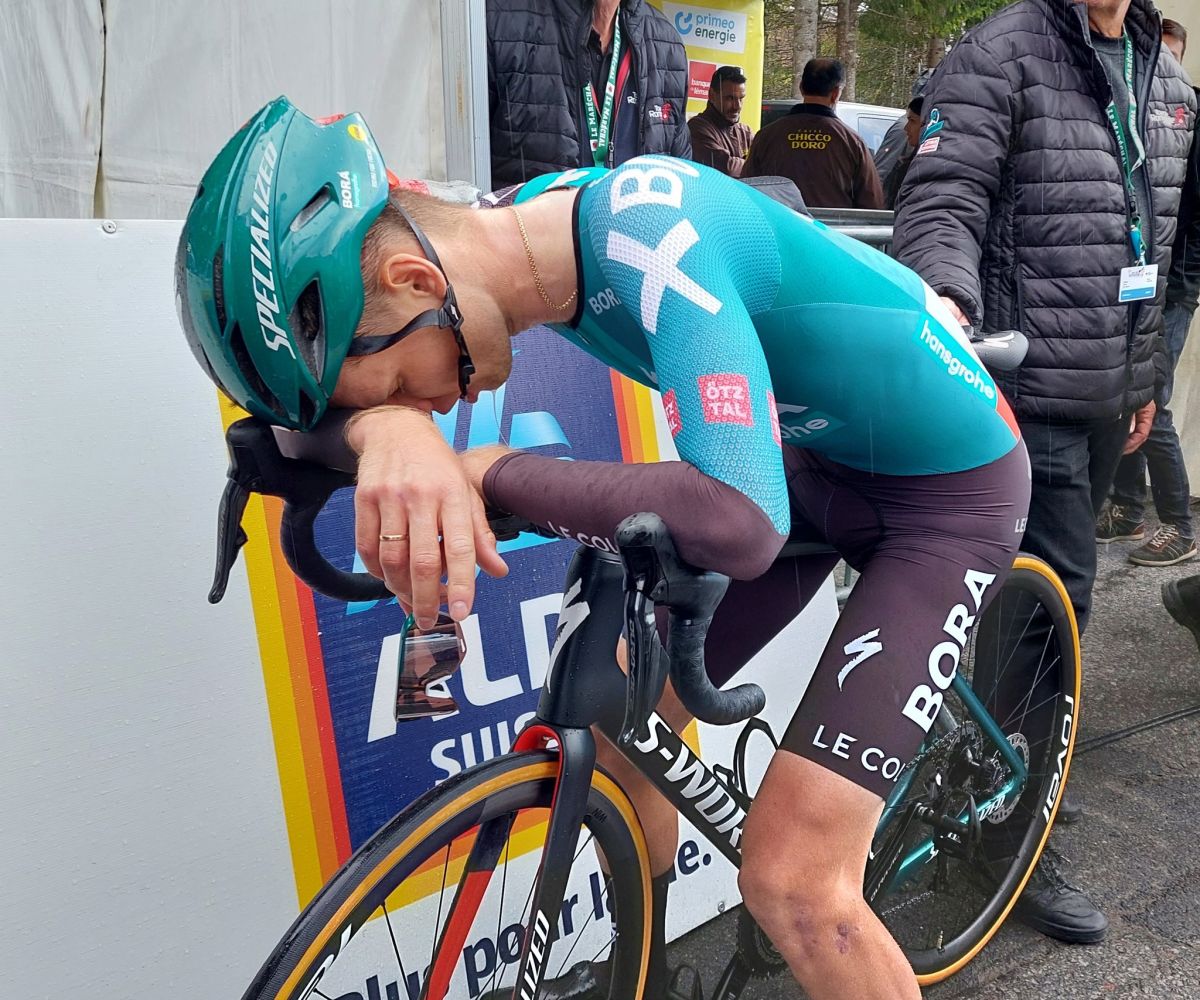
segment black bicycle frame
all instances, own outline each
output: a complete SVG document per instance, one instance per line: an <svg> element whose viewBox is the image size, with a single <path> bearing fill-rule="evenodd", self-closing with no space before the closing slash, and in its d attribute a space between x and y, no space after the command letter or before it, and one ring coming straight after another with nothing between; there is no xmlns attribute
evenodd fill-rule
<svg viewBox="0 0 1200 1000"><path fill-rule="evenodd" d="M526 749L553 739L566 754L556 787L542 866L533 892L529 926L518 965L517 999L530 1000L536 997L545 971L550 929L556 925L591 783L591 766L569 766L594 760L595 746L591 726L598 728L615 746L623 722L626 679L615 659L623 621L623 568L618 555L582 546L572 559L565 580L564 601L536 717L523 732L514 749ZM750 803L748 797L719 779L657 713L651 713L623 754L732 864L741 865L740 838Z"/></svg>
<svg viewBox="0 0 1200 1000"><path fill-rule="evenodd" d="M742 830L751 802L749 795L718 777L656 712L651 713L628 748L617 742L624 718L626 679L615 659L623 623L624 573L620 557L595 548L581 547L572 559L565 578L564 600L536 717L517 739L516 751L556 741L563 755L542 864L533 893L530 923L518 966L518 1000L534 1000L541 984L552 931L560 910L589 791L595 748L591 727L596 726L721 855L740 868ZM979 722L1015 774L1004 790L1025 780L1025 766L965 681L957 675L955 687L972 717ZM726 976L727 990L718 996L737 996L748 975L735 969ZM926 850L918 849L901 865L905 870L928 859Z"/></svg>

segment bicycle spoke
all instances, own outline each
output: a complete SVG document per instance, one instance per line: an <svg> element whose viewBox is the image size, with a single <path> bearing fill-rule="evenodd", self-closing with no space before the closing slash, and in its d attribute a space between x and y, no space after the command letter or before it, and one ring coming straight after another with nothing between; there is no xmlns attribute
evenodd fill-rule
<svg viewBox="0 0 1200 1000"><path fill-rule="evenodd" d="M554 977L561 975L566 966L579 943L582 939L585 931L595 916L595 911L593 908L589 913L587 919L581 927L576 935L575 940L559 967ZM601 899L602 905L607 898L607 885L604 893ZM583 846L586 847L592 840L591 834ZM583 848L580 849L575 856L576 861L582 852ZM592 962L596 961L593 957Z"/></svg>
<svg viewBox="0 0 1200 1000"><path fill-rule="evenodd" d="M608 941L607 940L595 954L590 961L594 964L599 957L606 949L610 947L617 937L617 933L615 928Z"/></svg>
<svg viewBox="0 0 1200 1000"><path fill-rule="evenodd" d="M387 906L386 899L381 905L385 916L393 948L401 975L401 982L407 982L407 975L405 971Z"/></svg>
<svg viewBox="0 0 1200 1000"><path fill-rule="evenodd" d="M1039 671L1035 671L1035 675L1032 682L1029 686L1025 698L1026 704L1032 696L1034 691L1045 677L1049 674L1051 668L1058 662L1056 657L1049 665ZM1047 634L1045 644L1042 651L1042 656L1040 662L1045 662L1047 651L1054 636L1052 632ZM1020 709L1020 705L1018 705L1015 711ZM1008 716L1011 720L1012 715ZM1027 710L1024 714L1028 714Z"/></svg>
<svg viewBox="0 0 1200 1000"><path fill-rule="evenodd" d="M1007 658L1001 666L991 690L983 701L989 701L998 688L1006 673L1017 651L1032 625L1039 606L1035 605L1034 609L1030 612L1024 628L1012 645L1012 649ZM1002 636L998 631L997 636L998 649Z"/></svg>
<svg viewBox="0 0 1200 1000"><path fill-rule="evenodd" d="M1055 693L1028 707L1026 711L1022 713L1021 722L1031 713L1058 699L1058 694ZM1012 719L1012 714L1008 719L1001 723L1001 728L1007 729ZM1013 728L1020 731L1021 725L1017 725ZM1044 740L1039 742L1045 742Z"/></svg>
<svg viewBox="0 0 1200 1000"><path fill-rule="evenodd" d="M443 865L441 887L439 893L439 900L437 917L433 925L433 936L430 949L430 955L435 956L444 898L449 862L451 843L447 843L445 851L446 859Z"/></svg>
<svg viewBox="0 0 1200 1000"><path fill-rule="evenodd" d="M499 945L503 915L503 907L507 876L507 869L511 839L511 834L506 840L504 852L502 880L501 887L501 899L498 907L495 939L498 951ZM503 965L498 967L487 983L488 988L498 987L502 981L503 973L510 964L506 961Z"/></svg>

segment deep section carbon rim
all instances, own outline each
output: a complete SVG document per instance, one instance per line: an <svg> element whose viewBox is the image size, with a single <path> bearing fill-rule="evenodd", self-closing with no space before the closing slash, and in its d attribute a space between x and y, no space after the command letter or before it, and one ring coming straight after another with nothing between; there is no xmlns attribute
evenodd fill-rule
<svg viewBox="0 0 1200 1000"><path fill-rule="evenodd" d="M444 997L497 1000L519 997L516 968L529 919L534 878L542 861L545 824L554 795L556 767L553 754L541 751L511 755L463 773L415 802L357 852L303 912L245 995L245 1000L418 1000L439 993L429 969L450 922L458 920L465 944L443 961L450 977ZM593 996L612 1000L633 995L641 973L649 906L645 851L640 830L630 829L631 807L609 778L596 773L573 857L560 860L571 869L567 892L545 961L546 977L595 975L602 981ZM491 858L486 872L473 869L470 859ZM603 854L613 875L605 876L599 861Z"/></svg>
<svg viewBox="0 0 1200 1000"><path fill-rule="evenodd" d="M1030 771L1025 785L1003 795L1013 775L998 751L952 689L946 692L944 708L916 760L899 780L908 783L906 794L877 834L867 875L878 889L871 903L925 983L945 978L970 959L995 932L1040 853L1070 759L1077 715L1078 683L1077 639L1065 595L1053 574L1041 562L1023 556L977 624L959 665L962 674Z"/></svg>

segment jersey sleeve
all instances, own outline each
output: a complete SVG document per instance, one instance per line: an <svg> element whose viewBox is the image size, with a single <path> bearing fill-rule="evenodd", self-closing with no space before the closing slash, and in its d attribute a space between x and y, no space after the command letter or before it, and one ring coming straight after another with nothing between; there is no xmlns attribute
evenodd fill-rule
<svg viewBox="0 0 1200 1000"><path fill-rule="evenodd" d="M766 223L740 183L701 166L667 157L636 157L592 187L586 223L593 252L618 299L643 330L653 360L667 420L680 457L705 474L740 491L759 506L779 534L787 535L790 519L772 380L751 315L770 306L779 285L779 251Z"/></svg>

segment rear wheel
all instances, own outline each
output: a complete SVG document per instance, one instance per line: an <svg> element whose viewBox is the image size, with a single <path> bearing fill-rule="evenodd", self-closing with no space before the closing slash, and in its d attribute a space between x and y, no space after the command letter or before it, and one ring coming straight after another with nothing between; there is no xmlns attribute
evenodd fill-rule
<svg viewBox="0 0 1200 1000"><path fill-rule="evenodd" d="M952 688L946 691L943 708L917 758L899 777L902 795L888 804L876 835L867 872L866 897L908 957L922 985L941 981L966 964L992 937L1016 901L1044 848L1067 775L1077 728L1080 681L1078 631L1066 591L1049 565L1021 554L1007 580L977 624L958 668L977 697L1029 770L1023 787L1010 787L1011 772L997 747Z"/></svg>
<svg viewBox="0 0 1200 1000"><path fill-rule="evenodd" d="M517 962L528 924L534 880L542 863L545 832L558 774L557 756L548 750L503 756L455 776L408 807L361 848L305 909L260 971L243 1000L335 1000L508 997L516 996ZM595 771L573 859L567 892L544 964L546 979L565 975L580 962L602 963L608 982L593 996L621 1000L640 995L649 941L650 911L649 865L643 835L629 800L605 773ZM611 876L601 871L602 855Z"/></svg>

